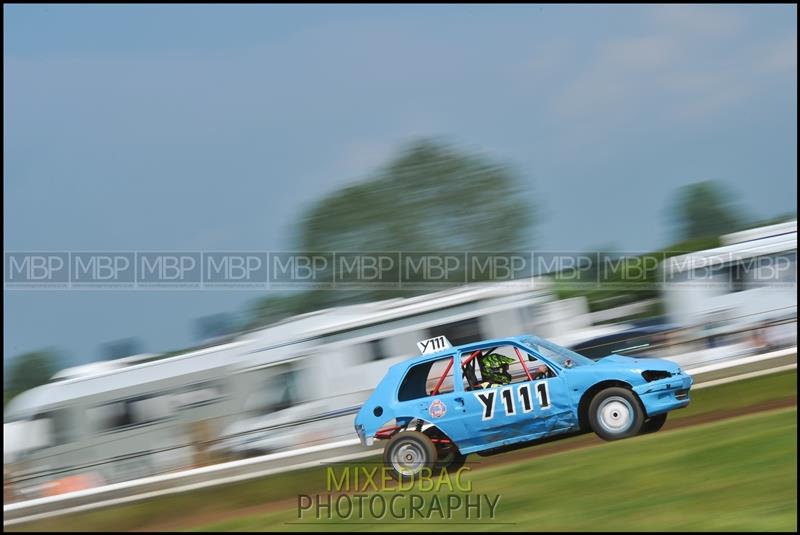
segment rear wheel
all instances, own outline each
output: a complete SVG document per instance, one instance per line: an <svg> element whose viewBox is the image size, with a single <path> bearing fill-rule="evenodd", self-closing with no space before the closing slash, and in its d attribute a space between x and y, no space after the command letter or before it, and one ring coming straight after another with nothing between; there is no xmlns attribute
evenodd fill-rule
<svg viewBox="0 0 800 535"><path fill-rule="evenodd" d="M638 434L642 427L645 419L645 415L634 393L626 388L612 387L600 391L592 400L589 407L589 415L591 426L595 433L605 440L615 440L632 436Z"/></svg>
<svg viewBox="0 0 800 535"><path fill-rule="evenodd" d="M439 474L443 468L449 472L454 472L463 467L466 461L466 455L461 454L457 446L435 427L431 427L422 432L432 440L437 440L434 443L437 453L437 460L434 466L434 473ZM448 441L446 442L437 442L439 441Z"/></svg>
<svg viewBox="0 0 800 535"><path fill-rule="evenodd" d="M415 431L407 431L398 433L390 439L384 449L384 463L390 470L390 476L397 480L408 481L417 479L426 467L432 471L437 460L437 453L436 448L430 438L423 433Z"/></svg>
<svg viewBox="0 0 800 535"><path fill-rule="evenodd" d="M642 427L641 434L656 432L661 429L666 421L667 417L667 412L659 415L651 417L645 421Z"/></svg>

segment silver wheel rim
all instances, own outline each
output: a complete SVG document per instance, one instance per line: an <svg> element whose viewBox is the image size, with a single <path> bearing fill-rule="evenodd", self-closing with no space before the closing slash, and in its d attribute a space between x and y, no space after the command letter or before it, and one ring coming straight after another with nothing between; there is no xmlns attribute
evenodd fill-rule
<svg viewBox="0 0 800 535"><path fill-rule="evenodd" d="M392 453L391 460L393 467L398 473L406 475L411 475L419 472L424 465L425 461L424 451L420 445L414 442L409 441L401 444L396 447Z"/></svg>
<svg viewBox="0 0 800 535"><path fill-rule="evenodd" d="M601 402L597 410L597 419L600 426L607 432L611 434L620 434L625 432L632 426L634 419L634 411L629 401L624 398L617 396L611 396Z"/></svg>

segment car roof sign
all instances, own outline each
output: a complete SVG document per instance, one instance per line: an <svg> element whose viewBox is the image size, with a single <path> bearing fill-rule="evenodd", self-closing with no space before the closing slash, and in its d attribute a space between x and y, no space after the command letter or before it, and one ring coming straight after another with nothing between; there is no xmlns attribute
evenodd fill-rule
<svg viewBox="0 0 800 535"><path fill-rule="evenodd" d="M417 342L417 347L423 355L437 352L452 347L451 343L449 341L444 335L439 336Z"/></svg>

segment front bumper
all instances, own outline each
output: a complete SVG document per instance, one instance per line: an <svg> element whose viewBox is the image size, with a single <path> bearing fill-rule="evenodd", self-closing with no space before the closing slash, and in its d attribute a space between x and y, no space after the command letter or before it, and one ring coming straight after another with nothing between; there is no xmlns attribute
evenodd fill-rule
<svg viewBox="0 0 800 535"><path fill-rule="evenodd" d="M685 407L691 402L689 392L693 382L692 377L680 371L671 377L647 383L634 388L640 399L649 418L650 417L677 409Z"/></svg>

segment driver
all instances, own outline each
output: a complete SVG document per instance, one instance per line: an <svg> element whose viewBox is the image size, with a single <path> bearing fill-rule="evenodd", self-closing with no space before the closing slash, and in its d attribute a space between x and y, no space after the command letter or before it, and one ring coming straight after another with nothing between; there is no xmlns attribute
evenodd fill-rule
<svg viewBox="0 0 800 535"><path fill-rule="evenodd" d="M549 370L547 366L543 364L540 364L533 369L531 375L532 379L545 379L549 377Z"/></svg>
<svg viewBox="0 0 800 535"><path fill-rule="evenodd" d="M512 377L509 371L509 367L515 360L511 358L497 353L492 353L482 357L483 371L483 382L478 385L482 388L491 388L504 385L511 383Z"/></svg>

